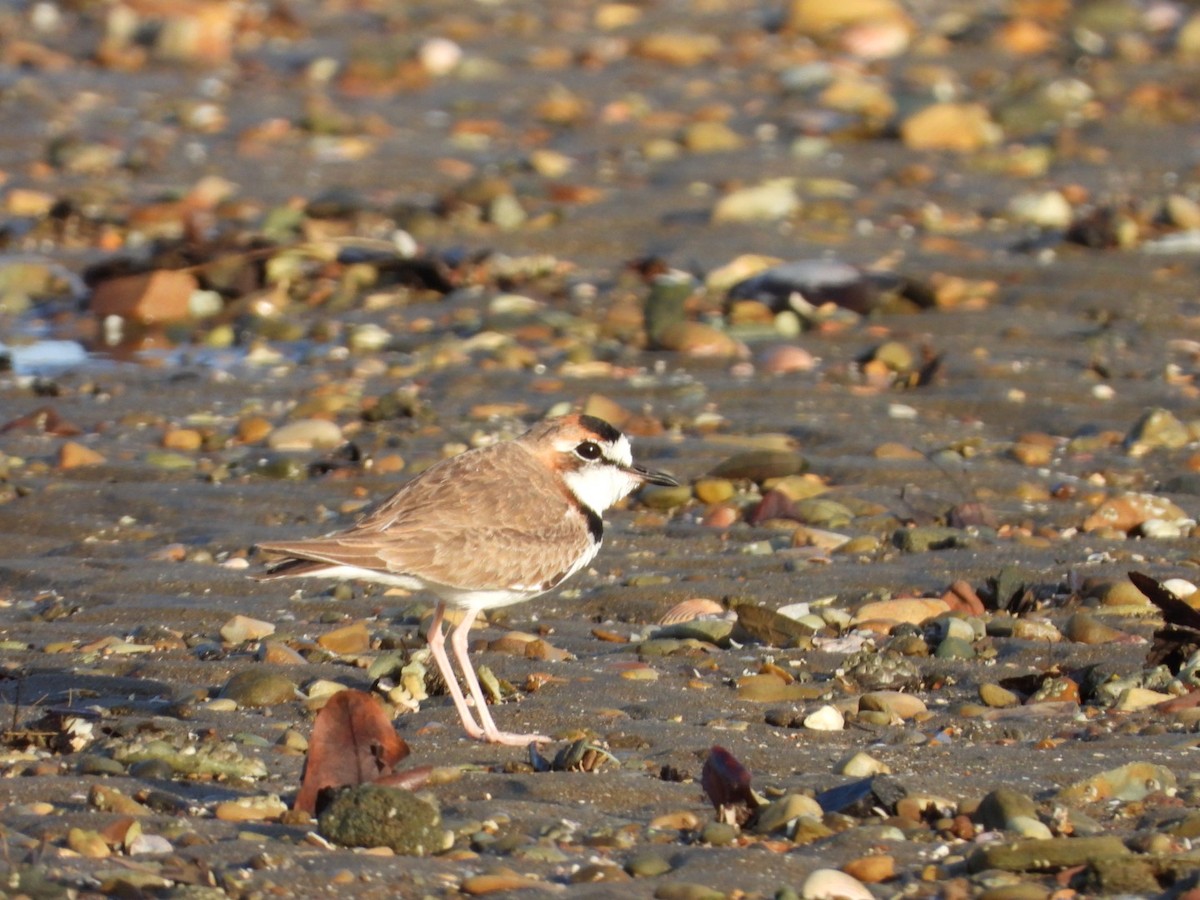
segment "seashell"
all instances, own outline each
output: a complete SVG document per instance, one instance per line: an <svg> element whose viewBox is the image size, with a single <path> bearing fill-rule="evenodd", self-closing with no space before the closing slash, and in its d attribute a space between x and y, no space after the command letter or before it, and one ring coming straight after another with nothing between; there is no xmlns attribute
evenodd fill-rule
<svg viewBox="0 0 1200 900"><path fill-rule="evenodd" d="M704 616L716 616L724 614L726 610L720 603L706 598L693 598L681 602L672 607L662 618L658 624L665 625L671 625L691 621Z"/></svg>

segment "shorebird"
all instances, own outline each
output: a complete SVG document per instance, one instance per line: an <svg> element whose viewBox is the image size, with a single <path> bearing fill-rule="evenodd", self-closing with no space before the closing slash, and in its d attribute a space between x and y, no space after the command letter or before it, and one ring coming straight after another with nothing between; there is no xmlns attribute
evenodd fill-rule
<svg viewBox="0 0 1200 900"><path fill-rule="evenodd" d="M262 579L303 576L370 582L432 592L438 599L426 639L469 737L489 742L516 745L550 740L539 734L514 734L497 729L468 655L468 632L479 611L526 601L552 590L594 559L603 541L603 512L642 484L678 485L672 476L634 464L628 438L606 421L586 414L543 420L517 439L474 449L442 461L422 473L347 530L316 539L260 543L260 550L284 557L271 565ZM443 622L448 605L464 610L463 618L450 634L450 645L475 706L473 715L446 653Z"/></svg>

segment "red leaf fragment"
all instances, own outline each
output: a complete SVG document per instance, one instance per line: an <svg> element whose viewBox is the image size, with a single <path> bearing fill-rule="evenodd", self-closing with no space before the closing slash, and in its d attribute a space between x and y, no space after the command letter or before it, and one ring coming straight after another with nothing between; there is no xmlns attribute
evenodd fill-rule
<svg viewBox="0 0 1200 900"><path fill-rule="evenodd" d="M410 754L405 741L397 734L383 705L375 696L362 691L346 690L334 695L316 717L303 772L301 787L293 807L315 816L318 793L324 788L369 783L394 775L394 766Z"/></svg>
<svg viewBox="0 0 1200 900"><path fill-rule="evenodd" d="M740 825L746 822L753 814L759 803L751 788L751 774L728 750L714 744L702 769L701 784L717 812L719 820Z"/></svg>

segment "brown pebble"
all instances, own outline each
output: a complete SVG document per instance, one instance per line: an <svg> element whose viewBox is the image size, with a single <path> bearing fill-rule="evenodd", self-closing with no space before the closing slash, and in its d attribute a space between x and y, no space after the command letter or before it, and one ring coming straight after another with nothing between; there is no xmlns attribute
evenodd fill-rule
<svg viewBox="0 0 1200 900"><path fill-rule="evenodd" d="M318 638L318 643L325 649L338 654L350 654L364 652L370 648L370 636L365 622L359 621L334 630L323 635Z"/></svg>
<svg viewBox="0 0 1200 900"><path fill-rule="evenodd" d="M102 464L107 461L105 456L98 452L74 441L69 441L61 445L58 456L58 468L65 470Z"/></svg>
<svg viewBox="0 0 1200 900"><path fill-rule="evenodd" d="M865 884L873 884L889 880L895 876L896 869L894 856L886 855L870 855L850 861L842 867L843 871Z"/></svg>

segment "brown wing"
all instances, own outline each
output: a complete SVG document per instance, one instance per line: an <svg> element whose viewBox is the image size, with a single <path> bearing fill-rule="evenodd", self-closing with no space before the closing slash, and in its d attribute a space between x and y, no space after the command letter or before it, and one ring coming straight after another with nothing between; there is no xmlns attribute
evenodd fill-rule
<svg viewBox="0 0 1200 900"><path fill-rule="evenodd" d="M396 575L412 575L434 583L465 590L501 590L518 586L533 590L547 590L564 577L591 543L588 519L560 482L520 444L509 442L461 454L426 471L345 532L314 540L262 543L260 549L296 559L348 566ZM278 574L304 574L299 566Z"/></svg>

